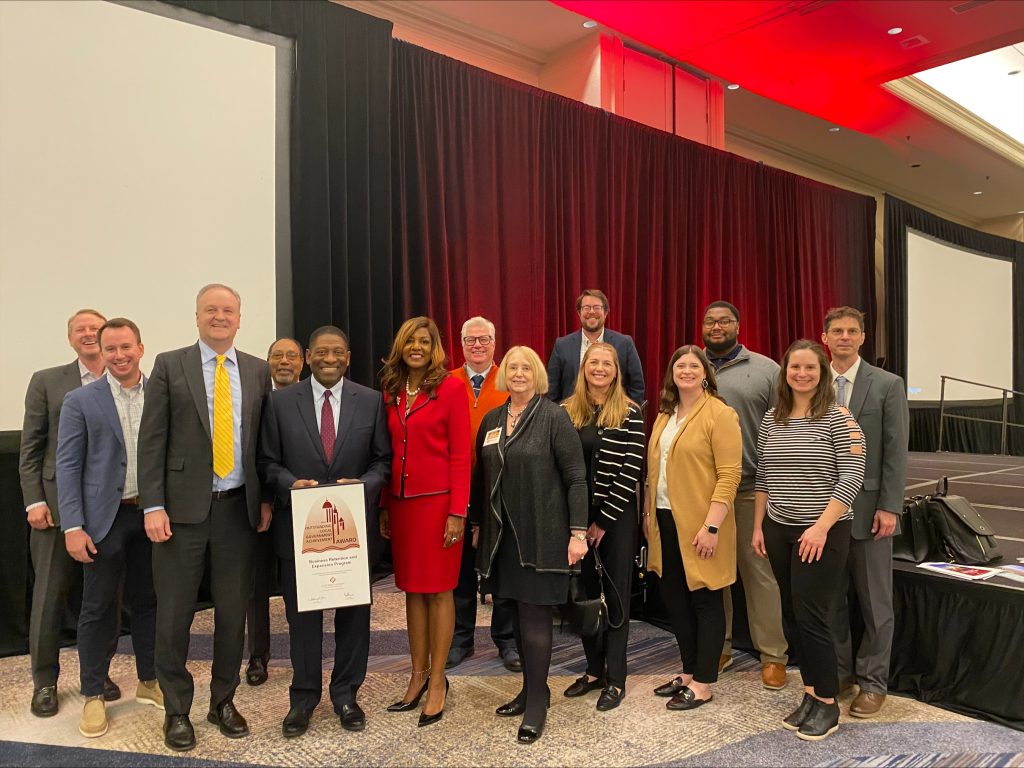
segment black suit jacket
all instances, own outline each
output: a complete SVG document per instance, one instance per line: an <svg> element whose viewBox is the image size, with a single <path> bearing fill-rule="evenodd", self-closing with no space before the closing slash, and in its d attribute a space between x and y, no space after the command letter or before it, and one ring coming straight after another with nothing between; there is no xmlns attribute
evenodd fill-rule
<svg viewBox="0 0 1024 768"><path fill-rule="evenodd" d="M583 331L579 330L571 334L561 337L556 340L547 364L547 371L549 383L548 398L559 403L573 394L579 369ZM642 366L632 337L605 328L603 341L616 348L623 385L629 398L639 405L643 403L645 398L645 386Z"/></svg>
<svg viewBox="0 0 1024 768"><path fill-rule="evenodd" d="M381 393L345 379L339 403L338 430L333 459L329 463L325 457L317 424L311 379L307 379L272 393L264 410L258 462L260 475L268 492L275 496L275 512L272 524L275 552L283 559L294 560L290 494L291 485L298 479L310 479L322 483L335 482L342 478L363 480L368 516L377 506L381 492L390 478L392 451Z"/></svg>
<svg viewBox="0 0 1024 768"><path fill-rule="evenodd" d="M147 384L138 445L138 466L140 505L143 509L164 507L172 523L201 523L209 514L212 496L213 471L212 438L208 404L199 345L194 345L158 355ZM250 522L254 528L258 526L261 496L256 461L259 431L264 402L271 388L269 369L266 361L236 350L242 392L241 425L243 470L245 474L245 495Z"/></svg>
<svg viewBox="0 0 1024 768"><path fill-rule="evenodd" d="M55 526L60 526L56 480L56 453L60 412L65 395L81 386L81 375L77 358L73 363L41 370L34 373L27 388L19 461L20 482L25 506L46 502L52 514Z"/></svg>

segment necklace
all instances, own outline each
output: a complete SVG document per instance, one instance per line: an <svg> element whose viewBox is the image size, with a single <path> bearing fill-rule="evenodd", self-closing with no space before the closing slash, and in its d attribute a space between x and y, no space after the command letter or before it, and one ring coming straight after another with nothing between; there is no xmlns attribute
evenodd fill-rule
<svg viewBox="0 0 1024 768"><path fill-rule="evenodd" d="M414 389L410 389L409 384L409 379L407 378L405 385L405 389L407 396L405 407L405 414L408 416L413 402L420 391L421 386Z"/></svg>
<svg viewBox="0 0 1024 768"><path fill-rule="evenodd" d="M510 401L507 407L507 412L510 424L509 429L510 433L515 430L520 419L528 406L528 404L522 407L517 413L513 414L511 407L511 403Z"/></svg>

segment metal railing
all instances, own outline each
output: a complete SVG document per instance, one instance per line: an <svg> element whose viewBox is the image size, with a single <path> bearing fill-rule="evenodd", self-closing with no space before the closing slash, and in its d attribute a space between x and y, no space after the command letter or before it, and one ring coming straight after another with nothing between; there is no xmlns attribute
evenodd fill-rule
<svg viewBox="0 0 1024 768"><path fill-rule="evenodd" d="M1007 455L1007 447L1008 427L1024 428L1024 424L1009 424L1008 419L1008 394L1011 394L1024 397L1024 392L962 379L950 376L941 375L940 402L940 416L938 446L937 450L942 451L945 419L956 419L964 421L972 421L996 424L1001 425L1000 446L1000 455ZM945 386L947 380L999 391L1002 393L1002 415L1000 420L945 413Z"/></svg>

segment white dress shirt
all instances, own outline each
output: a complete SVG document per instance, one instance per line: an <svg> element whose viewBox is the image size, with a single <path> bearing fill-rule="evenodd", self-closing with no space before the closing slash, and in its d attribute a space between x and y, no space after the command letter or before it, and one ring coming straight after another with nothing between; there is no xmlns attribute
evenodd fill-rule
<svg viewBox="0 0 1024 768"><path fill-rule="evenodd" d="M842 405L848 408L851 401L854 384L860 364L862 359L858 356L853 365L844 373L840 374L830 365L833 388L836 394L838 403L838 388L836 384L836 378L840 375L844 376L847 382L844 388L845 401Z"/></svg>
<svg viewBox="0 0 1024 768"><path fill-rule="evenodd" d="M314 375L310 377L314 402L314 408L318 430L321 429L322 412L324 400L324 394L327 390L323 385L318 382ZM338 436L338 428L340 413L340 399L342 392L344 381L344 377L342 377L337 384L330 388L331 394L331 402L335 431L335 435Z"/></svg>

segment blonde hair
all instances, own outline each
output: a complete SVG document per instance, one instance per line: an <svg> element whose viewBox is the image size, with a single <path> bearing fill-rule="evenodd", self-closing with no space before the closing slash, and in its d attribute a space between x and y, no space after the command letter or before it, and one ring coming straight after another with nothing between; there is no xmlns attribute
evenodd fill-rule
<svg viewBox="0 0 1024 768"><path fill-rule="evenodd" d="M69 317L67 323L67 331L70 336L73 321L80 315L91 315L96 317L106 323L107 318L95 309L87 308L82 308Z"/></svg>
<svg viewBox="0 0 1024 768"><path fill-rule="evenodd" d="M511 347L505 354L499 366L496 383L496 388L501 391L508 391L507 382L507 367L514 355L520 355L532 369L534 380L534 389L537 394L546 394L549 387L546 369L537 353L529 347L520 345Z"/></svg>
<svg viewBox="0 0 1024 768"><path fill-rule="evenodd" d="M382 391L394 401L399 397L400 393L408 378L408 369L402 357L404 346L417 330L426 328L430 336L432 343L430 363L420 386L429 394L433 393L448 374L446 363L447 359L442 344L438 328L432 319L424 316L418 316L405 321L396 334L389 355L383 359L383 366L380 377Z"/></svg>
<svg viewBox="0 0 1024 768"><path fill-rule="evenodd" d="M615 370L615 376L605 401L596 420L596 426L604 428L619 428L628 416L631 405L637 406L626 394L622 382L617 352L613 346L604 342L596 342L589 346L581 363L573 393L565 400L563 404L574 426L578 430L594 422L594 409L596 404L591 398L585 376L585 366L593 351L602 350L610 352Z"/></svg>

